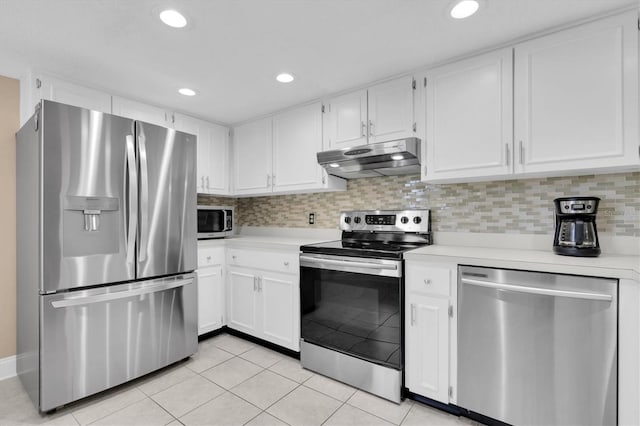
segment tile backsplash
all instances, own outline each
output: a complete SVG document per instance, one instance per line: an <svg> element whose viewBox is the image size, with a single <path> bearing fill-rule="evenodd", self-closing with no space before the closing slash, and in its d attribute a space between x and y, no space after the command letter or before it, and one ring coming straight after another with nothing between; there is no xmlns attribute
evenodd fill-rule
<svg viewBox="0 0 640 426"><path fill-rule="evenodd" d="M268 196L237 199L199 195L198 202L202 204L234 205L236 209L236 224L250 226L321 228L336 228L339 214L342 210L377 209L428 208L432 210L432 227L434 231L529 234L553 234L553 198L576 195L601 197L597 220L598 230L620 236L640 237L640 172L613 174L452 184L425 184L418 175L366 178L347 181L347 191L338 192ZM315 225L308 225L308 213L315 213Z"/></svg>

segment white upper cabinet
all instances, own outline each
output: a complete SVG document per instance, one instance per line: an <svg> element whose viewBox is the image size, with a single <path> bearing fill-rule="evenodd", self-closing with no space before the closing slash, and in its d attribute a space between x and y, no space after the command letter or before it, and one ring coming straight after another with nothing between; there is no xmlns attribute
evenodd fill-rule
<svg viewBox="0 0 640 426"><path fill-rule="evenodd" d="M235 128L233 132L234 144L234 194L260 194L272 192L272 121L270 117L241 125Z"/></svg>
<svg viewBox="0 0 640 426"><path fill-rule="evenodd" d="M85 108L107 113L112 113L111 95L94 89L78 85L45 75L40 75L36 81L36 95L38 99L50 100L79 107Z"/></svg>
<svg viewBox="0 0 640 426"><path fill-rule="evenodd" d="M323 116L324 140L324 145L328 150L329 148L338 149L367 144L367 90L360 90L358 91L346 94L329 99L325 105L325 112Z"/></svg>
<svg viewBox="0 0 640 426"><path fill-rule="evenodd" d="M268 193L284 193L341 190L346 190L346 180L328 175L317 163L317 152L322 150L322 104L319 102L289 110L271 117L244 124L235 128L233 133L234 149L234 195L256 195Z"/></svg>
<svg viewBox="0 0 640 426"><path fill-rule="evenodd" d="M368 88L368 127L369 143L381 142L415 136L414 123L414 80L410 75L393 80Z"/></svg>
<svg viewBox="0 0 640 426"><path fill-rule="evenodd" d="M318 186L324 178L322 167L318 166L316 153L322 150L322 121L321 102L284 112L273 117L273 173L272 180L274 187L274 191L287 191L301 189L312 189Z"/></svg>
<svg viewBox="0 0 640 426"><path fill-rule="evenodd" d="M460 61L430 70L419 80L426 89L423 94L426 117L426 129L423 179L429 181L464 179L476 177L496 177L513 173L512 155L513 151L512 62L512 49L508 48Z"/></svg>
<svg viewBox="0 0 640 426"><path fill-rule="evenodd" d="M515 48L515 109L516 173L564 174L568 171L588 171L640 166L638 151L638 43L637 11L611 17L519 44Z"/></svg>
<svg viewBox="0 0 640 426"><path fill-rule="evenodd" d="M324 138L324 149L337 149L415 136L414 101L414 82L412 76L405 76L373 86L367 89L341 95L326 100L323 124Z"/></svg>
<svg viewBox="0 0 640 426"><path fill-rule="evenodd" d="M113 96L112 101L112 110L113 114L132 119L154 124L165 127L173 127L174 121L174 117L171 111L124 98Z"/></svg>
<svg viewBox="0 0 640 426"><path fill-rule="evenodd" d="M175 129L181 131L197 135L197 193L217 195L229 195L230 191L229 180L229 164L230 160L229 149L229 128L175 113Z"/></svg>

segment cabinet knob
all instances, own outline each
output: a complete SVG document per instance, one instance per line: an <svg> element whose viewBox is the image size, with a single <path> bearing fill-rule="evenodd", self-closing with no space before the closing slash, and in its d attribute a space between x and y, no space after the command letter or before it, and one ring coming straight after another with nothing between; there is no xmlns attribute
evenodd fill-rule
<svg viewBox="0 0 640 426"><path fill-rule="evenodd" d="M211 260L211 256L207 256L206 258L209 262Z"/></svg>
<svg viewBox="0 0 640 426"><path fill-rule="evenodd" d="M284 266L287 267L289 267L289 263L287 260L285 263L284 261Z"/></svg>
<svg viewBox="0 0 640 426"><path fill-rule="evenodd" d="M232 260L236 261L234 260L236 260L236 255L232 255Z"/></svg>
<svg viewBox="0 0 640 426"><path fill-rule="evenodd" d="M424 281L425 285L430 285L432 284L432 280L430 279L425 279Z"/></svg>

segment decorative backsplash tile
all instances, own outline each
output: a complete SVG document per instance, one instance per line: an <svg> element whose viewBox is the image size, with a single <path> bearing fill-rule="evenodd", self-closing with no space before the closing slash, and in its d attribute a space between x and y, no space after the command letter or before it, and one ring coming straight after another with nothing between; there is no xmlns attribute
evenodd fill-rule
<svg viewBox="0 0 640 426"><path fill-rule="evenodd" d="M553 198L577 195L601 197L597 221L599 231L621 236L631 236L640 237L640 172L613 174L453 184L424 184L418 175L369 178L348 181L346 192L338 192L269 196L234 199L199 195L198 202L204 204L236 205L236 225L283 227L336 228L340 210L377 209L428 208L432 210L432 228L436 231L529 234L553 234ZM315 225L308 225L308 215L315 212Z"/></svg>

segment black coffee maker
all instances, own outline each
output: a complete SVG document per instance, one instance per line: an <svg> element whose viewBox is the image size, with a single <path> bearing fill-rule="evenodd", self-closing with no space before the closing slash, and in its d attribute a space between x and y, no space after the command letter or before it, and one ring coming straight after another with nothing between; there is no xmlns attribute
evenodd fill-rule
<svg viewBox="0 0 640 426"><path fill-rule="evenodd" d="M596 222L596 213L600 198L596 197L563 197L554 200L556 216L555 221L554 252L561 255L587 257L594 257L599 256L601 252L597 233Z"/></svg>

